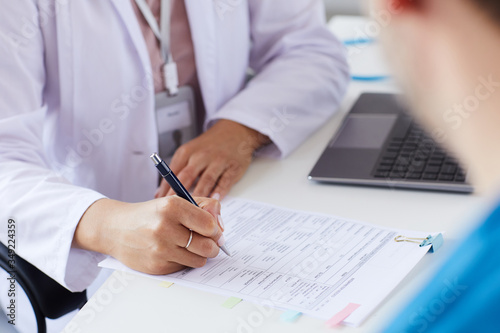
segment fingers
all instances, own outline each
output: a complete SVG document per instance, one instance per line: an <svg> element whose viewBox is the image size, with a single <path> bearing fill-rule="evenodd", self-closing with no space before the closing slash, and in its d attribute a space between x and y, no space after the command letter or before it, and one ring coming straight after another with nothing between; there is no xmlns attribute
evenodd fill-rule
<svg viewBox="0 0 500 333"><path fill-rule="evenodd" d="M222 221L221 212L221 205L218 199L212 199L196 197L194 199L202 209L210 213L217 221L222 232L224 232L224 225Z"/></svg>
<svg viewBox="0 0 500 333"><path fill-rule="evenodd" d="M180 173L176 174L179 181L183 184L186 189L190 189L200 174L206 166L206 164L201 162L197 162L193 161L193 163L190 163L183 168ZM171 195L175 194L171 188L167 194L167 195Z"/></svg>
<svg viewBox="0 0 500 333"><path fill-rule="evenodd" d="M167 274L186 267L202 267L207 262L207 258L217 257L222 240L222 229L218 223L217 218L220 214L220 204L217 200L205 198L196 198L202 209L177 196L171 196L145 202L128 204L111 201L109 205L102 207L99 215L108 214L109 221L102 232L103 236L109 244L106 253L116 258L132 269L151 274ZM191 233L192 228L192 240L186 249Z"/></svg>
<svg viewBox="0 0 500 333"><path fill-rule="evenodd" d="M171 234L174 238L177 246L182 249L177 259L179 263L191 267L200 267L202 258L213 258L217 256L219 252L219 245L215 242L220 240L221 229L213 231L214 223L220 215L220 203L216 200L204 198L196 198L195 200L201 204L199 208L182 199L183 203L188 203L189 207L197 211L201 211L203 215L199 216L194 224L197 224L195 229L186 226L187 223L181 223L176 230L171 230ZM177 197L171 197L167 200L174 201L177 205ZM199 234L200 230L207 233L205 235ZM210 238L210 234L215 234L214 239ZM184 253L188 251L189 253Z"/></svg>
<svg viewBox="0 0 500 333"><path fill-rule="evenodd" d="M186 250L185 250L181 252L181 254L177 260L176 258L176 260L184 265L184 266L196 268L203 267L207 262L207 257L197 255Z"/></svg>
<svg viewBox="0 0 500 333"><path fill-rule="evenodd" d="M174 171L172 172L177 173L188 164L189 159L191 155L191 153L188 146L189 142L188 144L180 146L176 151L174 154L170 163L170 168Z"/></svg>
<svg viewBox="0 0 500 333"><path fill-rule="evenodd" d="M162 179L160 185L157 190L154 197L156 198L165 197L170 189L170 188L169 184L164 180L166 179Z"/></svg>
<svg viewBox="0 0 500 333"><path fill-rule="evenodd" d="M144 268L139 270L149 274L160 275L169 274L178 271L187 267L197 268L202 267L206 264L207 258L198 255L190 252L183 249L179 249L179 251L174 251L170 256L168 261L163 258L163 260L159 259L154 264L150 264L149 267Z"/></svg>
<svg viewBox="0 0 500 333"><path fill-rule="evenodd" d="M162 265L157 267L153 267L150 269L143 269L142 271L149 274L158 275L163 275L172 273L183 269L187 267L186 266L175 262L166 262L166 263Z"/></svg>
<svg viewBox="0 0 500 333"><path fill-rule="evenodd" d="M224 163L215 163L209 164L205 171L203 168L205 164L210 162L205 160L201 160L197 163L198 167L193 167L188 164L181 172L178 177L181 182L187 188L191 187L198 177L200 177L196 186L193 192L193 195L203 197L212 195L213 199L220 200L226 196L234 184L242 177L245 170L236 160ZM171 195L175 194L171 189L167 195Z"/></svg>
<svg viewBox="0 0 500 333"><path fill-rule="evenodd" d="M181 172L189 163L192 154L189 147L189 143L181 146L177 149L172 158L170 165L171 169L185 187L189 190L192 184L192 182L189 184L186 183L185 177L190 175L188 170L187 174L181 176ZM175 194L173 190L169 188L166 195L173 195Z"/></svg>
<svg viewBox="0 0 500 333"><path fill-rule="evenodd" d="M179 171L175 171L172 167L172 169L181 183L188 189L190 189L203 171L204 171L211 162L211 160L207 153L199 152L191 155L187 160L187 162ZM171 188L166 195L173 195L174 193ZM184 149L180 151L185 151ZM178 148L180 149L184 147Z"/></svg>
<svg viewBox="0 0 500 333"><path fill-rule="evenodd" d="M225 163L215 162L208 166L201 176L193 192L195 196L205 197L210 195L215 186L216 186L219 179L223 173L226 168Z"/></svg>
<svg viewBox="0 0 500 333"><path fill-rule="evenodd" d="M199 207L208 212L216 219L221 213L221 205L219 201L214 199L207 198L201 197L194 197L194 201L195 200L199 206Z"/></svg>
<svg viewBox="0 0 500 333"><path fill-rule="evenodd" d="M166 218L174 219L180 225L181 225L187 229L190 229L202 236L210 238L217 242L222 235L222 231L218 224L217 219L212 212L220 212L220 205L215 199L199 199L200 203L205 207L210 207L211 212L206 211L177 196L164 197L160 206L161 214ZM183 244L175 243L180 246L185 246L187 242Z"/></svg>
<svg viewBox="0 0 500 333"><path fill-rule="evenodd" d="M207 261L207 258L213 258L217 256L219 251L219 248L213 240L199 235L194 232L191 242L187 248L184 247L188 243L190 231L185 228L185 238L180 242L184 242L183 246L179 246L178 249L171 254L171 261L189 267L201 267L205 265Z"/></svg>
<svg viewBox="0 0 500 333"><path fill-rule="evenodd" d="M238 162L234 161L230 163L228 168L224 172L218 181L216 187L212 190L213 196L219 196L220 200L224 198L229 192L232 186L240 180L245 170L240 166Z"/></svg>
<svg viewBox="0 0 500 333"><path fill-rule="evenodd" d="M212 238L208 238L199 234L196 231L187 229L184 225L179 225L179 228L175 231L171 231L171 233L175 238L175 244L179 247L185 249L190 252L204 258L213 258L217 256L219 252L219 246ZM210 210L210 214L217 219L216 216L220 216L220 203L214 200L198 198L198 201L205 207L204 209ZM182 261L181 263L191 267L189 263ZM197 207L191 205L195 208Z"/></svg>
<svg viewBox="0 0 500 333"><path fill-rule="evenodd" d="M201 257L210 258L214 258L218 255L219 251L219 247L212 239L204 237L194 232L193 233L193 237L191 242L189 246L185 249L188 251Z"/></svg>
<svg viewBox="0 0 500 333"><path fill-rule="evenodd" d="M230 189L241 177L251 163L254 150L270 141L268 137L263 138L261 134L254 130L232 121L222 119L218 121L209 129L198 137L178 148L170 164L171 168L179 180L188 190L196 184L194 191L195 196L207 196L211 195L215 198L221 198L228 194ZM163 181L155 197L174 195L173 191ZM242 144L248 147L242 150Z"/></svg>
<svg viewBox="0 0 500 333"><path fill-rule="evenodd" d="M166 238L160 246L156 246L156 251L153 251L148 270L152 274L167 274L186 267L191 267L196 268L204 266L207 262L207 258L215 258L219 252L219 247L213 239L202 236L193 231L188 230L184 226L179 224L176 228L170 230L169 234L170 244L166 244L169 242ZM192 239L189 238L192 232Z"/></svg>

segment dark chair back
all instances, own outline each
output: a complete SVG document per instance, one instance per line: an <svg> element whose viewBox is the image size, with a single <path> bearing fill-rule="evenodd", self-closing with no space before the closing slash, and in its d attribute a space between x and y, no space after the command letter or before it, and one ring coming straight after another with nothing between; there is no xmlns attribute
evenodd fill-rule
<svg viewBox="0 0 500 333"><path fill-rule="evenodd" d="M9 254L9 250L4 244L0 242L0 267L10 274L14 274L16 281L24 290L33 308L37 323L38 333L46 333L46 327L45 318L56 319L76 309L80 308L86 303L87 299L86 291L72 293L37 268L14 253ZM9 262L15 266L12 268Z"/></svg>

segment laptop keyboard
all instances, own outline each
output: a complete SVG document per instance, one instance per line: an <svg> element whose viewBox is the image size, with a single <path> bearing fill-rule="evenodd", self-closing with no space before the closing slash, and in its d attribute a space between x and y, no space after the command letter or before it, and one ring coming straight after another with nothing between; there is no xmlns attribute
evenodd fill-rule
<svg viewBox="0 0 500 333"><path fill-rule="evenodd" d="M465 183L466 177L466 172L460 167L455 159L449 156L441 149L436 145L435 141L426 135L422 129L413 123L407 132L406 137L393 137L382 154L376 167L373 174L374 178L383 178L403 180L422 181L433 181L444 182Z"/></svg>

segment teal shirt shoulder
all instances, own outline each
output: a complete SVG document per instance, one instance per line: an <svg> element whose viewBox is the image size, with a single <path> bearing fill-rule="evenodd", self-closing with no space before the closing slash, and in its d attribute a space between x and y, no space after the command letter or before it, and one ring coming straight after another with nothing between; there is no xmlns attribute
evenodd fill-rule
<svg viewBox="0 0 500 333"><path fill-rule="evenodd" d="M440 332L500 332L500 205L498 205L491 215L466 238L460 244L429 283L407 307L401 312L384 332Z"/></svg>

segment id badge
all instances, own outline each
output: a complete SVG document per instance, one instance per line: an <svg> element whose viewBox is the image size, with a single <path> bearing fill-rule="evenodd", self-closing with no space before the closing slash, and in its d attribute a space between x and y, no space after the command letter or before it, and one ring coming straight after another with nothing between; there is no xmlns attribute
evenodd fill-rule
<svg viewBox="0 0 500 333"><path fill-rule="evenodd" d="M177 95L173 96L168 96L167 92L162 92L155 95L155 106L159 140L159 152L161 157L166 160L170 160L177 149L183 144L189 141L197 136L197 130L196 109L194 95L192 88L188 86L184 86L179 88Z"/></svg>

